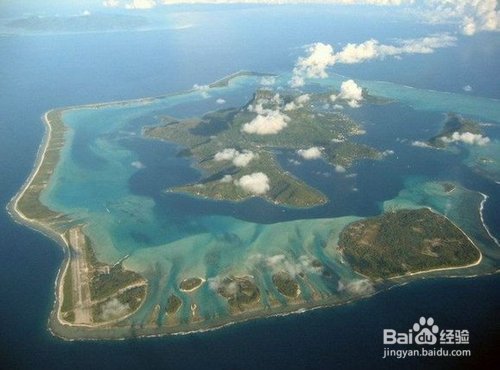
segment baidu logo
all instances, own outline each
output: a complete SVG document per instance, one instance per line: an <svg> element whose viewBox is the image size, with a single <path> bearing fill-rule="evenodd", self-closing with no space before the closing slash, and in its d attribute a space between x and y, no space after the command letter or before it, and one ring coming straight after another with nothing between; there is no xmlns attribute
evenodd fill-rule
<svg viewBox="0 0 500 370"><path fill-rule="evenodd" d="M434 324L434 318L430 317L426 319L425 317L421 317L418 323L413 324L413 332L418 334L415 334L415 343L421 345L433 345L437 343L437 335L439 332L439 327Z"/></svg>
<svg viewBox="0 0 500 370"><path fill-rule="evenodd" d="M437 325L432 317L420 317L418 321L413 324L411 328L406 331L400 332L393 329L383 329L383 343L385 347L382 358L394 357L399 359L402 358L427 356L425 357L446 357L471 356L471 351L463 347L450 347L447 345L458 346L469 344L469 331L465 329L442 329Z"/></svg>
<svg viewBox="0 0 500 370"><path fill-rule="evenodd" d="M419 322L414 323L411 329L406 332L398 332L393 329L384 329L383 334L383 341L384 345L393 345L397 344L402 345L410 345L414 344L419 345L452 344L468 344L469 340L469 332L466 330L441 330L432 317L420 317Z"/></svg>

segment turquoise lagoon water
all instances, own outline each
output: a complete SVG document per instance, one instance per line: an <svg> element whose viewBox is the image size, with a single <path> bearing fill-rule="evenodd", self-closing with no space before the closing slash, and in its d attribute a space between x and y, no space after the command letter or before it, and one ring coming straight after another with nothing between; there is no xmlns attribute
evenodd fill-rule
<svg viewBox="0 0 500 370"><path fill-rule="evenodd" d="M384 150L395 151L384 160L359 162L345 174L337 173L323 161L294 165L289 163L297 154L289 152L277 152L283 167L326 193L331 201L324 206L301 210L275 206L256 198L239 203L204 200L185 195L163 192L167 188L195 181L203 176L188 159L176 155L182 148L174 143L165 143L141 138L141 129L145 126L157 124L162 115L184 118L199 116L220 107L215 101L220 98L226 100L225 107L244 105L260 85L260 77L237 77L226 87L191 91L158 98L133 101L127 103L69 109L64 114L64 120L70 129L60 161L41 200L52 209L68 214L75 220L86 224L85 231L93 243L99 260L112 264L126 256L125 267L141 273L149 279L151 289L147 302L131 320L137 324L147 321L155 304L165 307L168 296L173 293L198 306L202 317L209 321L229 315L223 298L214 293L218 282L226 276L252 276L262 291L262 309L270 309L272 300L277 299L284 308L289 304L279 295L271 279L273 273L280 270L305 274L308 278L299 280L304 303L336 302L372 293L370 284L361 288L364 279L353 272L336 250L337 237L344 226L361 217L378 214L384 210L401 208L430 207L448 216L473 238L486 257L478 269L460 272L465 275L496 270L499 256L498 247L484 226L479 211L484 195L461 187L458 183L464 172L465 155L452 150L439 151L411 146L412 140L426 140L438 131L444 112L452 111L497 124L500 120L500 100L418 89L380 81L359 81L371 94L394 100L388 105L371 105L346 112L362 123L368 133L358 140ZM209 280L195 295L180 292L177 283L193 275ZM336 90L345 78L336 75L304 89ZM435 181L457 182L457 188L450 195ZM326 277L310 266L314 259L319 259L329 273ZM185 304L181 313L183 320L190 319L190 304ZM278 86L286 86L289 76L284 74L277 79ZM487 147L496 147L499 143L494 139ZM466 153L475 153L476 148L468 148Z"/></svg>

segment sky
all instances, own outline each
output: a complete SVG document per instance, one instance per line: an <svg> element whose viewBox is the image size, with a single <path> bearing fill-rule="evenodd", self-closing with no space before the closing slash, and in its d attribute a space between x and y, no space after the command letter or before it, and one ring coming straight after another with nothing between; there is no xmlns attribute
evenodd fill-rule
<svg viewBox="0 0 500 370"><path fill-rule="evenodd" d="M462 34L470 36L480 32L500 31L500 13L497 0L290 0L144 0L47 0L42 2L38 0L0 0L0 13L4 17L18 17L26 14L37 15L84 14L92 14L92 12L117 10L122 9L132 12L136 11L168 9L168 5L177 4L199 4L214 3L218 4L241 3L277 4L296 3L313 3L353 5L370 5L389 6L410 12L414 12L416 16L427 22L437 23L448 22L456 23Z"/></svg>

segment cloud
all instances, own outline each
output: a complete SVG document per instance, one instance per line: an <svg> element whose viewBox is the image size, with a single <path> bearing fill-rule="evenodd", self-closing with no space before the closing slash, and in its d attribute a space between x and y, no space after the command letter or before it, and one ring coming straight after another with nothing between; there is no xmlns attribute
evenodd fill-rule
<svg viewBox="0 0 500 370"><path fill-rule="evenodd" d="M447 34L437 34L421 38L413 39L400 40L394 45L381 44L375 39L368 40L362 43L358 44L349 43L340 51L336 53L331 45L318 42L307 47L307 56L298 58L294 69L292 78L289 83L293 87L299 87L305 85L305 78L324 78L328 77L328 69L337 63L348 64L355 64L376 59L383 59L390 56L394 57L406 54L427 54L432 53L435 49L453 46L455 44L456 38Z"/></svg>
<svg viewBox="0 0 500 370"><path fill-rule="evenodd" d="M257 155L250 151L245 151L242 153L238 153L233 160L233 164L238 167L246 167Z"/></svg>
<svg viewBox="0 0 500 370"><path fill-rule="evenodd" d="M283 254L279 254L267 257L260 254L250 256L249 261L253 264L262 265L270 269L273 273L277 273L283 271L287 272L291 277L295 277L300 274L304 273L321 274L323 270L323 266L315 264L315 259L308 255L302 255L296 260L290 260Z"/></svg>
<svg viewBox="0 0 500 370"><path fill-rule="evenodd" d="M132 163L131 161L131 166L138 169L142 169L146 167L142 162L138 161L133 161Z"/></svg>
<svg viewBox="0 0 500 370"><path fill-rule="evenodd" d="M222 286L223 288L223 279L219 276L215 276L217 277L214 277L207 279L208 286L211 290L218 291Z"/></svg>
<svg viewBox="0 0 500 370"><path fill-rule="evenodd" d="M301 77L302 72L303 71L301 71L294 69L293 73L294 73L290 81L289 80L289 85L294 88L298 88L304 86L305 84L305 79L302 75Z"/></svg>
<svg viewBox="0 0 500 370"><path fill-rule="evenodd" d="M460 24L461 31L464 35L471 36L481 31L500 31L500 12L497 8L497 0L426 0L421 8L422 14L424 18L432 23L439 23L452 21Z"/></svg>
<svg viewBox="0 0 500 370"><path fill-rule="evenodd" d="M416 140L418 141L413 141L411 144L412 146L424 148L432 148L428 143L421 141Z"/></svg>
<svg viewBox="0 0 500 370"><path fill-rule="evenodd" d="M271 86L275 84L276 80L276 78L272 76L266 76L261 78L260 84L264 86Z"/></svg>
<svg viewBox="0 0 500 370"><path fill-rule="evenodd" d="M333 48L331 45L318 42L309 46L307 49L308 57L299 57L294 68L292 79L289 84L293 87L299 87L305 85L305 78L324 78L328 77L327 68L334 65L336 60Z"/></svg>
<svg viewBox="0 0 500 370"><path fill-rule="evenodd" d="M335 171L338 173L344 173L346 172L346 168L340 165L336 165L335 167Z"/></svg>
<svg viewBox="0 0 500 370"><path fill-rule="evenodd" d="M125 5L126 10L127 9L149 9L153 8L157 6L157 2L154 0L133 0Z"/></svg>
<svg viewBox="0 0 500 370"><path fill-rule="evenodd" d="M235 184L239 186L247 192L257 195L262 195L270 190L269 179L267 175L261 172L256 172L249 175L242 176L239 180L235 180Z"/></svg>
<svg viewBox="0 0 500 370"><path fill-rule="evenodd" d="M463 34L470 36L482 31L498 31L500 28L500 13L497 9L497 0L422 0L418 1L412 0L294 0L293 3L311 3L357 5L398 6L406 6L405 10L413 12L415 16L432 23L454 22L459 24L460 29ZM239 3L283 4L287 2L283 0L134 0L129 2L116 0L104 0L103 6L112 8L121 7L128 9L149 9L159 5L186 4L199 3L214 4ZM301 77L297 76L293 80L299 87L301 82Z"/></svg>
<svg viewBox="0 0 500 370"><path fill-rule="evenodd" d="M266 114L258 114L251 122L245 123L242 127L242 131L249 134L266 135L276 134L282 130L287 126L287 122L291 119L277 110L275 111L271 111Z"/></svg>
<svg viewBox="0 0 500 370"><path fill-rule="evenodd" d="M229 183L233 181L233 179L232 175L228 175L230 174L226 175L222 178L220 180L221 183Z"/></svg>
<svg viewBox="0 0 500 370"><path fill-rule="evenodd" d="M310 95L308 94L305 94L298 96L295 100L297 104L305 104L310 101Z"/></svg>
<svg viewBox="0 0 500 370"><path fill-rule="evenodd" d="M319 147L312 147L308 149L301 149L297 151L297 154L301 156L303 158L307 160L317 159L321 157L322 155L321 151Z"/></svg>
<svg viewBox="0 0 500 370"><path fill-rule="evenodd" d="M211 88L207 85L203 85L195 84L193 86L193 90L198 91L200 92L202 97L205 99L209 98L211 96L208 94L208 90Z"/></svg>
<svg viewBox="0 0 500 370"><path fill-rule="evenodd" d="M102 3L104 7L115 8L121 6L120 1L116 0L106 0Z"/></svg>
<svg viewBox="0 0 500 370"><path fill-rule="evenodd" d="M391 150L389 149L384 151L380 154L384 157L386 157L391 156L395 154L394 150Z"/></svg>
<svg viewBox="0 0 500 370"><path fill-rule="evenodd" d="M374 292L374 288L372 284L366 279L360 280L355 280L347 282L342 282L344 281L339 280L337 289L339 292L346 291L352 294L361 295L370 294Z"/></svg>
<svg viewBox="0 0 500 370"><path fill-rule="evenodd" d="M222 161L231 160L239 153L236 149L232 148L228 148L216 153L214 156L214 160L217 161Z"/></svg>
<svg viewBox="0 0 500 370"><path fill-rule="evenodd" d="M218 98L216 101L216 103L221 105L226 103L226 100L221 98Z"/></svg>
<svg viewBox="0 0 500 370"><path fill-rule="evenodd" d="M467 92L471 92L473 90L471 86L470 85L466 85L462 87L463 91Z"/></svg>
<svg viewBox="0 0 500 370"><path fill-rule="evenodd" d="M257 157L257 155L251 151L245 150L241 152L233 148L228 148L218 152L214 156L214 161L226 161L231 160L234 165L238 167L246 167L253 159Z"/></svg>
<svg viewBox="0 0 500 370"><path fill-rule="evenodd" d="M308 102L310 101L310 95L308 94L303 94L294 99L292 102L286 104L284 108L282 109L285 111L290 111L301 108Z"/></svg>
<svg viewBox="0 0 500 370"><path fill-rule="evenodd" d="M334 103L337 99L341 99L347 101L348 105L352 107L352 108L356 108L360 106L360 101L363 100L362 92L362 88L357 85L353 80L349 80L342 82L339 95L331 95L330 98Z"/></svg>
<svg viewBox="0 0 500 370"><path fill-rule="evenodd" d="M480 134L475 134L468 132L460 133L454 132L451 137L443 137L440 139L446 143L460 142L471 145L483 146L489 143L490 139Z"/></svg>
<svg viewBox="0 0 500 370"><path fill-rule="evenodd" d="M103 304L101 311L101 316L104 321L106 321L123 316L130 308L128 304L122 304L118 299L114 298Z"/></svg>

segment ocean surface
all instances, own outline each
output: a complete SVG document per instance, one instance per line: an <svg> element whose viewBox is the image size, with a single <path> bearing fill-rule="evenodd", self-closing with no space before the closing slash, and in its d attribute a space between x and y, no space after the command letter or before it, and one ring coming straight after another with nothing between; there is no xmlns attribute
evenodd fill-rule
<svg viewBox="0 0 500 370"><path fill-rule="evenodd" d="M421 316L432 316L444 327L468 329L471 333L472 362L492 358L500 336L498 318L500 299L498 275L467 279L431 279L396 288L346 306L242 323L212 332L162 338L108 342L65 342L53 337L47 330L47 319L53 303L53 283L64 254L58 246L38 233L15 224L4 211L0 216L0 254L1 302L0 363L10 368L33 368L42 363L47 368L159 368L186 369L207 368L230 369L367 367L414 367L418 362L407 360L382 360L382 332L384 328L407 329ZM393 37L411 38L448 30L445 26L423 26L409 22L388 24L383 30L376 26L382 15L375 11L373 17L356 18L322 8L293 6L280 8L236 7L191 13L193 27L178 30L54 35L0 35L0 94L0 130L1 202L6 205L30 173L43 132L40 116L50 108L153 96L190 89L194 84L206 84L242 69L283 74L289 73L304 44L320 41L335 45L375 38L389 42ZM399 169L380 163L362 163L355 169L359 174L357 179L331 182L320 163L289 169L299 177L318 173L311 181L334 199L330 205L307 211L282 212L260 202L244 209L230 204L223 207L202 207L207 214L234 215L243 220L267 223L303 218L378 215L384 202L397 197L408 182L408 176L415 172L429 180L454 179L471 189L490 195L483 213L493 235L500 236L500 196L497 184L469 173L459 164L451 169L439 158L419 148L408 149L408 145L388 140L380 125L386 130L398 130L403 138L414 140L437 133L444 119L441 112L459 106L461 101L443 99L443 93L465 94L462 87L470 84L476 105L464 113L488 121L498 121L498 112L476 106L488 98L500 99L500 86L494 82L500 66L500 39L495 35L483 34L471 39L459 38L456 47L441 49L430 55L406 56L401 60L386 60L354 66L335 66L335 73L361 81L373 91L405 97L403 84L426 91L421 100L411 95L406 105L371 107L352 112L354 118L367 123L372 143L415 157L416 170ZM146 166L141 175L130 178L129 187L132 194L153 197L167 181L180 182L196 179L196 171L184 171L173 179L157 170L158 156L170 156L176 149L161 143L145 144L138 140L129 140L128 145ZM183 197L154 199L183 210L184 219L200 215L200 209L194 201ZM434 360L425 364L430 367L456 367L466 364L463 360ZM98 166L98 160L82 150L80 160L88 166ZM281 161L286 168L287 157L285 152Z"/></svg>

